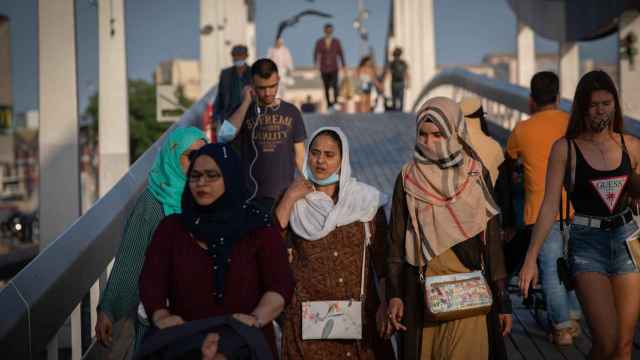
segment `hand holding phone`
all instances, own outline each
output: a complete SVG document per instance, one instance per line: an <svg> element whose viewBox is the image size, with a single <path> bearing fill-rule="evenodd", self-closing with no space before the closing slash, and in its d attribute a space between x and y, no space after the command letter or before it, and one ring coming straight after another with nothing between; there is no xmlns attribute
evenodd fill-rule
<svg viewBox="0 0 640 360"><path fill-rule="evenodd" d="M242 91L243 101L245 102L249 102L253 101L253 100L256 95L254 90L253 87L249 86L245 86Z"/></svg>

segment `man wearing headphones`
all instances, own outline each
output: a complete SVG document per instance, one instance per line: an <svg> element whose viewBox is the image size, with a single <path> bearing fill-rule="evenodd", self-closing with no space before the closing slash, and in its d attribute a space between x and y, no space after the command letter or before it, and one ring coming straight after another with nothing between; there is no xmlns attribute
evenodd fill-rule
<svg viewBox="0 0 640 360"><path fill-rule="evenodd" d="M243 99L237 110L221 126L218 135L221 142L237 142L242 162L244 179L248 189L253 190L253 197L267 197L276 200L293 180L296 168L302 173L304 159L306 132L301 113L295 105L276 98L280 78L276 64L272 60L264 58L256 61L251 68L252 85L244 88L242 93Z"/></svg>

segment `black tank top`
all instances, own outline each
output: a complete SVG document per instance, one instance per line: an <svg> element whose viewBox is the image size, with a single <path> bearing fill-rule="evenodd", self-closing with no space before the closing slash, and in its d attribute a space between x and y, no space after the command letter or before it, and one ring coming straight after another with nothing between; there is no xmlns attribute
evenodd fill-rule
<svg viewBox="0 0 640 360"><path fill-rule="evenodd" d="M576 213L590 216L601 217L607 217L619 214L628 206L628 183L632 171L631 162L624 143L624 139L621 134L623 150L620 164L616 169L605 171L597 170L591 167L584 157L576 143L572 141L576 150L575 181L574 190L571 195L571 199Z"/></svg>

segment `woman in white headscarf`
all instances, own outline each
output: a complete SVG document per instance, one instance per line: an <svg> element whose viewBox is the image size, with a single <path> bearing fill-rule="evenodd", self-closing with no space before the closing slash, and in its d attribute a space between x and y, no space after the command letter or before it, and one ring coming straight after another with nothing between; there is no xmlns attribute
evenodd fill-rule
<svg viewBox="0 0 640 360"><path fill-rule="evenodd" d="M283 229L287 229L293 245L292 267L296 281L296 287L292 301L286 312L283 333L282 359L322 360L351 358L356 359L392 359L393 354L390 342L379 336L387 329L377 328L376 319L377 313L380 326L385 325L386 304L376 291L374 275L378 277L382 296L384 285L384 245L386 234L386 219L382 207L387 201L387 197L378 190L351 177L348 140L340 128L320 128L312 137L306 153L304 173L305 178L295 181L286 192L276 209L276 217ZM362 340L302 340L302 303L307 301L358 300L364 288L362 322Z"/></svg>
<svg viewBox="0 0 640 360"><path fill-rule="evenodd" d="M458 104L449 98L437 97L427 101L418 112L416 145L413 159L406 163L397 178L393 197L389 239L386 293L389 303L388 317L393 329L399 331L399 359L407 360L428 359L506 359L503 338L511 329L511 308L508 294L505 289L504 254L497 221L498 209L492 198L490 176L469 144L467 128ZM488 315L473 316L450 321L428 322L424 315L424 291L419 278L482 270L491 288L493 297L493 309Z"/></svg>

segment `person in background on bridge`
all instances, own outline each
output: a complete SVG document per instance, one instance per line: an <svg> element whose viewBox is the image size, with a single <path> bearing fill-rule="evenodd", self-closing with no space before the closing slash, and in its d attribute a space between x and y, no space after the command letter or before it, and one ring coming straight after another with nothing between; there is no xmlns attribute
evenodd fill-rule
<svg viewBox="0 0 640 360"><path fill-rule="evenodd" d="M360 100L358 103L358 112L372 112L371 94L375 87L377 89L381 89L382 85L378 80L378 75L371 56L364 56L361 60L356 72L356 76L359 81L359 92Z"/></svg>
<svg viewBox="0 0 640 360"><path fill-rule="evenodd" d="M385 72L386 77L389 73L391 76L391 88L393 109L397 111L403 111L404 107L404 96L406 89L408 89L410 85L410 78L408 64L401 58L402 54L402 50L400 47L396 47L393 52L393 60L389 63Z"/></svg>
<svg viewBox="0 0 640 360"><path fill-rule="evenodd" d="M514 185L512 178L513 174L505 161L504 152L500 144L492 138L489 132L488 124L482 104L478 97L466 97L459 103L467 126L471 145L478 155L484 166L489 172L494 192L494 198L501 210L501 220L502 234L507 255L505 259L508 274L514 274L514 268L521 265L509 257L514 252L520 254L520 262L524 257L526 247L514 248L513 246L521 242L511 242L515 234L516 221L514 197L513 193Z"/></svg>
<svg viewBox="0 0 640 360"><path fill-rule="evenodd" d="M317 106L315 102L313 102L313 100L312 96L308 94L304 103L301 104L301 111L304 113L315 113L317 110Z"/></svg>
<svg viewBox="0 0 640 360"><path fill-rule="evenodd" d="M256 61L251 67L252 85L243 89L243 99L238 109L222 125L218 134L220 141L224 143L235 141L240 150L244 184L259 198L277 199L293 180L296 168L301 172L304 160L306 129L300 112L294 105L276 97L280 80L276 64L271 60L263 58Z"/></svg>
<svg viewBox="0 0 640 360"><path fill-rule="evenodd" d="M525 208L524 212L526 228L524 238L528 243L531 238L531 230L538 220L541 205L545 196L545 177L548 173L548 162L553 144L565 134L569 121L568 114L558 109L559 97L559 79L555 73L544 71L536 74L531 78L529 107L532 114L530 119L517 123L507 142L506 156L509 169L514 169L516 160L521 158L524 166ZM557 259L563 256L563 241L559 221L555 221L537 258L534 262L540 266L542 288L546 301L546 309L552 325L550 337L556 345L571 345L580 332L579 320L583 316L574 291L570 291L561 283L558 273ZM563 202L567 196L563 191Z"/></svg>
<svg viewBox="0 0 640 360"><path fill-rule="evenodd" d="M485 114L480 99L476 97L466 97L459 103L466 123L469 134L470 144L477 154L485 167L490 173L492 185L495 187L500 167L504 161L504 153L500 144L489 135L487 122L485 118Z"/></svg>
<svg viewBox="0 0 640 360"><path fill-rule="evenodd" d="M276 208L276 218L282 229L286 230L293 245L292 265L296 281L296 287L291 305L287 308L283 330L283 360L365 359L393 359L391 343L383 338L385 321L386 303L383 296L385 279L384 250L387 226L383 207L387 202L387 196L372 186L356 181L351 175L348 138L339 128L323 127L315 132L309 145L304 171L304 178L297 179L287 190ZM362 293L365 297L362 306L362 341L333 338L318 340L303 339L303 305L308 301L362 300ZM375 277L379 280L380 293L376 292Z"/></svg>
<svg viewBox="0 0 640 360"><path fill-rule="evenodd" d="M640 275L627 247L626 240L633 234L637 237L638 226L634 220L629 206L631 198L640 196L640 141L632 135L624 134L622 110L615 84L605 72L598 70L585 74L577 85L567 131L565 137L555 141L550 153L544 197L537 220L533 228L531 244L520 274L520 288L526 298L530 287L537 280L538 272L536 261L552 237L548 235L557 224L556 218L562 198L563 182L570 191L569 198L575 210L568 243L568 260L576 290L587 320L593 345L589 355L589 359L631 359L637 322L640 312ZM565 183L565 176L574 180ZM564 256L561 250L556 256Z"/></svg>
<svg viewBox="0 0 640 360"><path fill-rule="evenodd" d="M147 247L157 226L164 217L181 211L180 198L186 182L185 173L190 164L189 155L206 144L206 135L199 129L192 127L176 129L169 134L150 172L147 187L136 203L126 223L121 243L115 258L115 262L97 308L98 320L95 328L97 340L105 346L111 348L111 359L124 359L126 355L132 353L131 345L138 346L147 328L141 322L136 320L139 301L138 281ZM135 323L135 338L130 338L133 328ZM113 327L118 322L114 328L121 329L119 334Z"/></svg>
<svg viewBox="0 0 640 360"><path fill-rule="evenodd" d="M242 89L246 86L250 85L251 81L250 69L246 62L248 55L248 50L246 46L242 45L236 45L232 48L231 55L233 62L232 66L224 69L220 72L218 85L218 89L214 105L214 118L219 125L232 114L240 105L242 101Z"/></svg>
<svg viewBox="0 0 640 360"><path fill-rule="evenodd" d="M465 123L459 105L453 100L442 97L434 97L425 102L418 112L415 150L413 159L406 164L397 178L391 208L390 232L387 248L387 275L386 290L389 301L388 319L391 325L389 331L400 331L398 341L399 359L407 360L428 359L506 359L506 352L503 337L510 332L512 322L510 297L506 289L506 276L502 239L499 233L499 210L492 199L490 178L470 146ZM488 314L431 323L426 315L421 277L464 273L481 270L491 288L493 299L492 309Z"/></svg>
<svg viewBox="0 0 640 360"><path fill-rule="evenodd" d="M282 98L284 97L284 93L287 85L292 85L293 81L292 74L294 67L293 59L289 50L284 44L284 41L281 37L276 40L276 46L268 49L267 58L271 59L276 65L279 71L280 79L280 84L279 84L277 97Z"/></svg>
<svg viewBox="0 0 640 360"><path fill-rule="evenodd" d="M278 228L273 226L272 213L263 210L250 197L241 179L241 162L234 150L227 144L209 144L200 149L194 156L187 174L189 180L182 194L182 213L166 217L159 224L147 251L140 279L140 298L155 327L161 329L191 321L226 315L230 315L249 326L261 328L273 354L273 359L278 359L272 322L281 312L290 299L294 289L294 279L288 261L286 248Z"/></svg>
<svg viewBox="0 0 640 360"><path fill-rule="evenodd" d="M333 37L333 24L327 23L324 27L324 36L316 41L314 52L314 61L316 66L320 71L325 91L325 95L329 111L335 111L334 106L337 102L337 98L339 94L338 87L339 82L338 80L339 70L338 59L345 75L347 71L343 51L340 40ZM333 98L330 97L330 89L333 89Z"/></svg>

